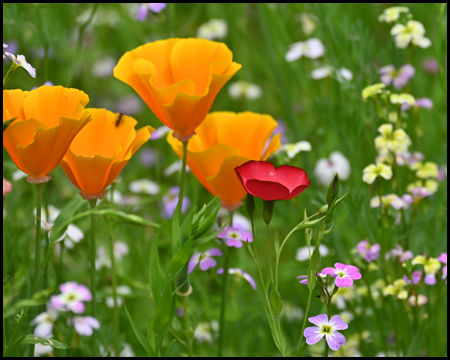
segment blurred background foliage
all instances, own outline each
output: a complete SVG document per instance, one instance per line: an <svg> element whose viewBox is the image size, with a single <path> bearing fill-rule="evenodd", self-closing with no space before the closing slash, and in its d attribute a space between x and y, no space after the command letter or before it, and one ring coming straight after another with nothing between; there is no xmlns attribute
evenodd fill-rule
<svg viewBox="0 0 450 360"><path fill-rule="evenodd" d="M350 178L341 184L341 194L350 191L349 195L335 213L336 228L326 241L331 253L322 259L323 268L338 262L357 264L361 262L352 250L361 239L378 242L382 231L378 225L378 210L368 207L374 187L362 182L362 169L373 162L376 155L373 141L380 123L373 104L362 102L361 89L379 81L378 68L389 64L400 65L411 63L416 69L415 77L402 92L433 99L434 107L419 114L424 133L422 137L414 137L411 149L423 152L427 160L440 164L447 164L447 9L441 4L410 3L401 5L408 7L416 20L422 22L433 45L426 49L411 46L406 49L397 49L389 32L392 25L378 22L378 17L389 4L171 4L159 14L150 13L145 21L136 21L138 4L100 4L91 23L82 30L95 4L3 3L3 42L16 47L15 54L23 54L38 72L35 80L22 70L16 71L6 88L29 90L46 82L81 89L91 97L88 107L104 107L115 112L124 111L124 102L133 101L132 115L139 123L139 127L149 124L156 128L162 125L131 87L112 77L112 68L124 53L145 43L172 37L196 37L199 26L213 18L226 20L229 34L222 40L232 50L235 61L244 65L218 95L210 111L251 111L269 114L284 121L287 128L286 135L291 144L305 139L312 144L312 151L299 153L289 164L305 168L312 180L312 185L304 194L290 201L277 203L271 229L278 229L281 239L302 219L304 207L310 215L325 202L326 187L317 182L313 171L317 160L337 150L349 159L352 171ZM382 300L382 308L373 308L370 296L355 296L346 307L356 315L345 334L347 341L354 335L359 342L359 351L364 356L371 356L385 349L407 354L412 341L406 313L400 303L390 297ZM261 306L261 301L247 283L239 282L228 304L226 356L260 356L277 354ZM142 197L140 206L120 205L125 211L138 213L163 225L161 236L162 265L167 264L169 255L170 220L161 219L158 204L166 190L179 182L179 172L165 178L163 171L177 159L164 138L146 143L139 152L152 149L156 160L152 167L142 165L139 155L132 158L121 174L122 180L115 188L127 195L129 181L144 178L160 183L162 190L160 195ZM385 234L387 250L408 237L413 254L426 253L435 257L446 250L447 226L446 219L447 187L442 184L436 195L421 202L416 222L407 229L395 225L393 218ZM127 297L128 308L144 333L149 312L148 257L153 230L114 224L116 238L129 244L130 254L120 265L120 283L131 285L133 293ZM8 195L6 204L9 235L18 240L7 248L10 263L17 267L17 276L27 277L25 266L30 257L26 248L33 229L31 218L34 192L22 179L13 183L13 192ZM285 307L305 309L307 288L297 283L296 276L306 274L307 262L295 261L296 248L305 246L303 232L298 232L287 242L280 267L280 291ZM429 314L430 320L415 354L433 356L446 354L447 310L433 305L443 304L431 286L424 293L431 298L429 303L418 311ZM197 272L192 280L194 293L189 299L197 319L204 322L219 318L219 285L212 274ZM83 243L64 258L64 266L50 265L49 288L70 280L88 283L87 244ZM78 192L58 167L46 189L45 202L60 207ZM284 57L291 43L317 37L325 44L326 54L318 60L303 58L288 64ZM262 87L262 96L254 101L232 99L226 90L235 80L247 80ZM354 80L340 83L334 76L315 81L310 74L313 69L324 64L352 70ZM188 173L187 195L194 206L200 206L213 197ZM403 275L399 264L387 269L380 269L365 273L367 284L373 284L377 279L394 280ZM244 248L234 252L231 266L241 268L257 278L256 268ZM300 337L301 319L287 316L282 320L291 348ZM97 306L102 325L100 339L104 344L112 342L112 327L107 306ZM137 356L144 353L133 333L123 311L121 311L121 329L124 340L132 345ZM305 34L300 21L301 12L315 16L316 28L311 35ZM270 253L264 242L264 223L257 215L257 239L260 252ZM4 178L10 180L16 168L4 149L3 154ZM422 69L423 60L435 58L439 66L439 74L429 74ZM202 356L215 353L214 345L196 344L195 353ZM107 242L110 224L100 220L99 243ZM323 312L323 303L313 300L310 316ZM111 281L105 268L98 280L106 287ZM272 159L277 166L287 161L281 154ZM385 195L392 192L390 181L382 184ZM414 180L413 173L405 173L404 185ZM81 221L78 225L83 231L89 230L89 223ZM183 354L184 348L176 344L173 354ZM77 42L81 34L81 51L77 51ZM384 333L381 337L377 323L381 323ZM381 339L390 339L386 349ZM365 284L358 284L363 294ZM257 201L260 216L262 204ZM392 337L394 328L398 338Z"/></svg>

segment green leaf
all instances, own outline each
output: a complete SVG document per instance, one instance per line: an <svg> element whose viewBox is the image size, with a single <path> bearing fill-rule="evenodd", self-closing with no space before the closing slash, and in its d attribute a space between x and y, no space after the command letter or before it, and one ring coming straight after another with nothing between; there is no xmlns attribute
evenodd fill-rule
<svg viewBox="0 0 450 360"><path fill-rule="evenodd" d="M16 119L18 118L16 117L14 118L13 118L3 122L3 133L11 123Z"/></svg>
<svg viewBox="0 0 450 360"><path fill-rule="evenodd" d="M175 277L178 272L186 265L189 260L191 256L191 253L193 241L192 235L188 240L182 247L178 253L173 257L169 264L168 271L169 276Z"/></svg>
<svg viewBox="0 0 450 360"><path fill-rule="evenodd" d="M26 337L22 340L21 344L39 344L47 346L50 346L56 349L70 349L70 346L64 343L49 338L47 339L38 337L32 334L29 334L25 336Z"/></svg>
<svg viewBox="0 0 450 360"><path fill-rule="evenodd" d="M179 248L180 234L180 220L179 218L181 210L181 205L183 200L184 194L183 192L182 194L180 194L178 202L175 210L174 213L172 221L172 257L175 256L175 255Z"/></svg>
<svg viewBox="0 0 450 360"><path fill-rule="evenodd" d="M158 228L162 225L152 222L148 221L141 217L134 214L128 214L122 211L113 209L99 209L95 208L90 212L95 215L103 216L116 222L129 223L135 225L145 226Z"/></svg>
<svg viewBox="0 0 450 360"><path fill-rule="evenodd" d="M155 349L155 337L153 319L151 315L150 315L148 319L147 326L147 340L152 348Z"/></svg>
<svg viewBox="0 0 450 360"><path fill-rule="evenodd" d="M311 228L313 227L324 219L324 217L314 220L310 220L305 223L299 223L295 228L295 230L306 229Z"/></svg>
<svg viewBox="0 0 450 360"><path fill-rule="evenodd" d="M55 220L52 231L50 233L50 238L52 244L61 237L66 230L70 222L73 215L81 205L86 204L86 203L81 197L75 196L64 206L62 210L58 216Z"/></svg>
<svg viewBox="0 0 450 360"><path fill-rule="evenodd" d="M320 257L320 253L319 246L316 246L311 257L310 262L310 268L316 273L320 265L321 260Z"/></svg>
<svg viewBox="0 0 450 360"><path fill-rule="evenodd" d="M339 191L339 177L337 173L336 174L330 184L327 193L326 200L328 205L332 204L337 198Z"/></svg>
<svg viewBox="0 0 450 360"><path fill-rule="evenodd" d="M314 271L310 268L308 268L307 280L308 288L310 292L315 288L317 279L316 276L316 272Z"/></svg>
<svg viewBox="0 0 450 360"><path fill-rule="evenodd" d="M157 307L162 294L162 290L165 280L160 267L159 253L158 250L159 235L159 231L157 230L154 237L152 241L150 253L149 268L149 274L150 284L152 291L153 297Z"/></svg>
<svg viewBox="0 0 450 360"><path fill-rule="evenodd" d="M279 317L283 308L283 304L281 300L281 297L277 289L272 285L272 289L270 297L270 304L273 314L277 317Z"/></svg>
<svg viewBox="0 0 450 360"><path fill-rule="evenodd" d="M279 232L275 231L274 238L274 245L277 259L279 257L280 251L280 246L279 242L278 233Z"/></svg>
<svg viewBox="0 0 450 360"><path fill-rule="evenodd" d="M187 216L183 222L180 228L180 241L179 246L182 247L186 242L192 234L192 223L195 211L195 209L192 209Z"/></svg>
<svg viewBox="0 0 450 360"><path fill-rule="evenodd" d="M303 355L306 350L307 346L306 342L303 342L301 346L300 345L297 351L294 356L295 357L303 357Z"/></svg>
<svg viewBox="0 0 450 360"><path fill-rule="evenodd" d="M147 355L150 357L155 357L156 355L154 351L146 337L142 334L133 320L127 309L125 302L124 303L124 307L129 321L135 334L139 341L146 351Z"/></svg>
<svg viewBox="0 0 450 360"><path fill-rule="evenodd" d="M212 234L205 236L201 237L201 238L194 241L193 240L192 247L193 249L214 239L219 235L228 224L228 221L226 221L219 230L218 230Z"/></svg>
<svg viewBox="0 0 450 360"><path fill-rule="evenodd" d="M200 237L206 233L214 224L216 220L217 216L217 214L220 208L220 204L217 204L217 205L211 214L203 219L200 223L197 229L194 230L194 239L196 239Z"/></svg>

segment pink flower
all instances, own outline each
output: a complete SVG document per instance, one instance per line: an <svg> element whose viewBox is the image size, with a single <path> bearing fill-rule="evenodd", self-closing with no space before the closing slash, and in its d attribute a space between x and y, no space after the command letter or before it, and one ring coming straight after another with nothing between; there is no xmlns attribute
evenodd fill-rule
<svg viewBox="0 0 450 360"><path fill-rule="evenodd" d="M140 4L137 16L137 20L139 21L143 21L146 19L148 11L149 10L155 13L158 13L162 11L167 5L167 3L144 3Z"/></svg>
<svg viewBox="0 0 450 360"><path fill-rule="evenodd" d="M383 67L378 71L381 75L381 82L388 86L392 83L397 89L400 89L407 85L412 77L414 76L415 70L413 66L409 64L405 64L397 71L393 65L388 65Z"/></svg>
<svg viewBox="0 0 450 360"><path fill-rule="evenodd" d="M416 109L421 108L425 108L429 109L433 107L433 103L431 99L427 98L419 98L418 100L417 98L413 107ZM402 110L404 111L409 109L412 107L408 104L410 103L406 103L402 104Z"/></svg>
<svg viewBox="0 0 450 360"><path fill-rule="evenodd" d="M368 262L378 259L380 250L380 245L375 243L372 247L367 240L362 240L356 247L357 250L360 256L363 257Z"/></svg>
<svg viewBox="0 0 450 360"><path fill-rule="evenodd" d="M12 187L11 183L6 180L3 177L3 195L4 197L7 193L11 192L12 188Z"/></svg>
<svg viewBox="0 0 450 360"><path fill-rule="evenodd" d="M83 301L92 301L92 296L89 290L85 285L79 284L75 282L68 282L61 285L60 286L61 295L53 295L50 300L50 305L56 309L64 311L70 310L77 314L80 314L84 312L85 308Z"/></svg>
<svg viewBox="0 0 450 360"><path fill-rule="evenodd" d="M241 230L235 227L227 226L216 238L222 239L226 242L227 246L232 247L241 248L244 241L248 241L249 242L253 242L253 238L251 233L244 230Z"/></svg>
<svg viewBox="0 0 450 360"><path fill-rule="evenodd" d="M387 260L388 259L391 257L398 257L400 262L402 262L402 263L413 258L413 253L410 251L409 250L405 251L404 250L401 245L396 245L395 248L387 252L385 256Z"/></svg>
<svg viewBox="0 0 450 360"><path fill-rule="evenodd" d="M417 296L413 295L412 294L408 300L411 306L416 306L416 302L418 307L420 307L428 302L428 298L424 295L420 294Z"/></svg>
<svg viewBox="0 0 450 360"><path fill-rule="evenodd" d="M100 325L99 321L95 318L90 316L83 317L79 316L75 316L72 320L75 330L79 335L86 336L91 336L93 333L93 329L97 329L101 326Z"/></svg>
<svg viewBox="0 0 450 360"><path fill-rule="evenodd" d="M403 279L409 284L418 284L422 278L423 272L421 271L415 270L417 271L413 271L413 272L411 275L412 280L405 275L404 275Z"/></svg>
<svg viewBox="0 0 450 360"><path fill-rule="evenodd" d="M361 275L357 267L351 265L347 265L340 263L335 263L335 268L328 267L323 269L320 274L329 274L333 277L336 277L335 282L337 287L349 287L353 285L353 280L361 279Z"/></svg>
<svg viewBox="0 0 450 360"><path fill-rule="evenodd" d="M443 272L443 278L447 277L447 253L441 253L441 254L438 258L438 259L440 262L445 264L445 265L442 270Z"/></svg>
<svg viewBox="0 0 450 360"><path fill-rule="evenodd" d="M323 314L316 316L307 319L317 327L307 327L304 332L304 335L306 339L306 344L311 345L316 344L325 336L327 342L330 348L335 351L339 350L340 347L345 344L346 340L344 336L336 330L344 330L348 328L347 324L343 322L339 315L335 315L329 320L327 314Z"/></svg>
<svg viewBox="0 0 450 360"><path fill-rule="evenodd" d="M255 281L249 274L242 270L238 268L229 268L228 271L229 274L234 274L237 279L235 280L240 280L238 279L243 278L246 280L247 280L254 290L256 290L256 283ZM221 269L218 269L217 274L222 274L224 273L224 269L223 268L219 268Z"/></svg>
<svg viewBox="0 0 450 360"><path fill-rule="evenodd" d="M192 256L189 262L188 271L189 275L193 271L198 264L200 265L200 269L204 271L208 270L208 269L216 266L217 265L216 261L211 257L214 256L221 256L222 252L218 249L211 249L201 253L197 253Z"/></svg>

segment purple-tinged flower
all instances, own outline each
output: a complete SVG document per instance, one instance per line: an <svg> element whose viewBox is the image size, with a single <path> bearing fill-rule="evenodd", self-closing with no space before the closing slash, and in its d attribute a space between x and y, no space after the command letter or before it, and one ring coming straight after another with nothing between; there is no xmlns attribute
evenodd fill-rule
<svg viewBox="0 0 450 360"><path fill-rule="evenodd" d="M272 136L274 136L278 134L281 134L280 141L282 144L288 142L288 139L286 135L287 131L287 127L285 121L284 121L281 119L276 119L278 125L277 126L275 130L273 131ZM267 141L267 146L270 142L271 141ZM263 153L265 153L264 150Z"/></svg>
<svg viewBox="0 0 450 360"><path fill-rule="evenodd" d="M17 57L11 53L5 51L5 55L11 59L16 65L16 67L23 67L34 79L36 76L36 69L31 66L26 60L26 59L24 55L18 55Z"/></svg>
<svg viewBox="0 0 450 360"><path fill-rule="evenodd" d="M309 276L305 275L301 275L303 276L297 276L297 279L301 280L299 282L300 284L304 284L307 285L307 277ZM319 277L324 278L327 276L325 275L320 273L316 273L316 276L321 276Z"/></svg>
<svg viewBox="0 0 450 360"><path fill-rule="evenodd" d="M144 21L146 18L148 13L148 9L154 13L160 13L167 5L167 3L141 3L138 10L137 19L139 21Z"/></svg>
<svg viewBox="0 0 450 360"><path fill-rule="evenodd" d="M53 295L50 300L50 305L56 309L64 311L70 310L77 314L80 314L84 312L85 308L83 301L92 301L92 296L88 288L84 285L71 281L60 285L59 290L60 288L61 294L59 295Z"/></svg>
<svg viewBox="0 0 450 360"><path fill-rule="evenodd" d="M75 330L79 335L86 336L91 336L93 333L94 329L99 329L100 325L99 321L95 318L90 316L83 317L79 316L75 316L72 320L69 320L69 323L74 325Z"/></svg>
<svg viewBox="0 0 450 360"><path fill-rule="evenodd" d="M159 127L153 132L151 138L148 140L155 140L159 139L163 137L171 131L171 129L165 125L164 125L160 127Z"/></svg>
<svg viewBox="0 0 450 360"><path fill-rule="evenodd" d="M442 270L443 274L443 279L447 277L447 253L442 253L438 258L438 259L440 262L445 264L445 265Z"/></svg>
<svg viewBox="0 0 450 360"><path fill-rule="evenodd" d="M410 80L415 74L415 70L413 66L409 64L405 64L397 71L393 65L388 65L383 67L378 71L381 75L381 82L388 86L392 83L397 89L401 89L408 84Z"/></svg>
<svg viewBox="0 0 450 360"><path fill-rule="evenodd" d="M47 81L41 86L54 86L54 85L51 81ZM40 87L38 86L34 86L36 87L31 88L31 90L34 90Z"/></svg>
<svg viewBox="0 0 450 360"><path fill-rule="evenodd" d="M6 180L3 177L3 196L4 196L8 193L12 191L12 187L11 183Z"/></svg>
<svg viewBox="0 0 450 360"><path fill-rule="evenodd" d="M431 99L427 98L418 98L420 99L416 99L415 104L412 106L416 109L421 108L425 108L429 109L433 107L433 103ZM405 111L411 108L411 105L408 103L403 103L402 106L402 110Z"/></svg>
<svg viewBox="0 0 450 360"><path fill-rule="evenodd" d="M447 165L443 165L439 167L437 179L438 181L442 181L446 179L447 177Z"/></svg>
<svg viewBox="0 0 450 360"><path fill-rule="evenodd" d="M379 244L375 244L371 246L367 240L363 240L357 244L356 248L360 256L362 257L368 262L378 259L380 250L380 246Z"/></svg>
<svg viewBox="0 0 450 360"><path fill-rule="evenodd" d="M211 257L214 256L221 256L222 254L221 250L214 248L201 253L197 253L192 256L189 262L188 271L189 275L193 271L198 264L199 264L201 270L206 271L211 268L216 266L217 265L216 261Z"/></svg>
<svg viewBox="0 0 450 360"><path fill-rule="evenodd" d="M164 195L160 204L161 218L171 219L172 218L176 208L178 201L179 194L180 188L176 186L169 188L168 192ZM190 200L184 195L181 208L181 212L184 213L188 208L190 204Z"/></svg>
<svg viewBox="0 0 450 360"><path fill-rule="evenodd" d="M420 294L417 296L413 295L409 297L408 301L411 306L416 306L420 307L424 305L428 302L428 298L424 295Z"/></svg>
<svg viewBox="0 0 450 360"><path fill-rule="evenodd" d="M427 73L432 74L437 74L439 71L439 66L435 58L428 58L424 60L422 64L422 67Z"/></svg>
<svg viewBox="0 0 450 360"><path fill-rule="evenodd" d="M413 265L420 264L424 266L425 274L426 274L425 279L425 284L430 285L434 285L436 282L436 276L435 276L439 269L440 269L441 265L438 259L423 255L418 255L412 260L411 264Z"/></svg>
<svg viewBox="0 0 450 360"><path fill-rule="evenodd" d="M357 267L351 265L347 265L340 263L335 263L335 268L329 267L325 268L320 272L323 274L329 274L333 277L337 277L336 278L335 282L337 287L349 287L353 285L353 280L361 279L361 275Z"/></svg>
<svg viewBox="0 0 450 360"><path fill-rule="evenodd" d="M243 244L242 243L246 241L253 242L253 238L251 233L247 231L236 228L234 227L228 226L216 237L223 240L228 245L226 246L232 247L241 248Z"/></svg>
<svg viewBox="0 0 450 360"><path fill-rule="evenodd" d="M343 322L339 315L335 315L329 320L327 314L322 314L317 316L308 318L309 322L313 323L317 327L307 327L304 332L304 335L306 339L306 344L311 345L316 344L325 336L327 342L329 346L333 351L337 351L341 346L345 344L346 340L344 336L336 330L344 330L348 328L347 324Z"/></svg>
<svg viewBox="0 0 450 360"><path fill-rule="evenodd" d="M255 291L256 289L256 283L252 277L249 274L238 268L229 268L228 271L229 274L233 274L236 276L237 280L240 280L240 278L243 278L248 281ZM223 274L224 270L225 269L222 268L218 269L217 274Z"/></svg>
<svg viewBox="0 0 450 360"><path fill-rule="evenodd" d="M415 164L420 162L424 160L425 156L421 153L417 151L416 151L412 153L406 152L396 154L396 161L398 166L402 166L406 164L407 163L409 167L413 166Z"/></svg>
<svg viewBox="0 0 450 360"><path fill-rule="evenodd" d="M34 331L34 335L43 338L47 338L52 337L52 332L53 326L59 315L58 311L49 304L47 304L47 311L44 312L36 316L30 323L32 326L37 325Z"/></svg>
<svg viewBox="0 0 450 360"><path fill-rule="evenodd" d="M415 270L411 275L411 279L404 275L403 279L405 280L407 284L413 284L415 285L419 283L422 277L423 273L422 271Z"/></svg>
<svg viewBox="0 0 450 360"><path fill-rule="evenodd" d="M140 152L139 158L142 165L149 167L151 167L155 164L156 158L155 152L153 149L147 148L146 149L142 149Z"/></svg>
<svg viewBox="0 0 450 360"><path fill-rule="evenodd" d="M400 262L402 263L413 258L413 254L410 250L404 251L404 250L401 245L396 245L394 249L391 250L386 253L385 258L388 259L391 257L398 257Z"/></svg>
<svg viewBox="0 0 450 360"><path fill-rule="evenodd" d="M430 191L430 190L423 186L419 187L417 187L412 189L412 196L415 198L423 199L423 198L431 196L432 194Z"/></svg>

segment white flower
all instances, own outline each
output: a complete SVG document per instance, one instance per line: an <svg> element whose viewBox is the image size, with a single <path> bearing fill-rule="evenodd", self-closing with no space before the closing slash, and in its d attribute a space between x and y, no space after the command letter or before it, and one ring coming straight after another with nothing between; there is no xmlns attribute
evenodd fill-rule
<svg viewBox="0 0 450 360"><path fill-rule="evenodd" d="M392 167L383 163L378 163L380 164L372 164L363 169L363 181L369 184L371 184L375 181L376 177L380 176L387 180L391 179L393 175L392 168Z"/></svg>
<svg viewBox="0 0 450 360"><path fill-rule="evenodd" d="M383 155L389 154L389 152L399 153L403 153L407 152L408 148L411 144L411 141L409 137L403 129L398 129L393 131L393 124L383 124L377 129L381 135L375 138L375 146L378 152Z"/></svg>
<svg viewBox="0 0 450 360"><path fill-rule="evenodd" d="M34 345L34 357L38 357L52 353L53 349L51 346L43 345L38 343Z"/></svg>
<svg viewBox="0 0 450 360"><path fill-rule="evenodd" d="M91 336L93 333L93 329L97 329L101 326L100 325L99 321L95 318L90 316L83 317L79 316L75 316L72 320L75 329L78 334L84 336Z"/></svg>
<svg viewBox="0 0 450 360"><path fill-rule="evenodd" d="M225 20L217 19L213 19L208 22L201 25L198 30L197 37L210 40L217 39L222 39L226 37L228 30L227 24Z"/></svg>
<svg viewBox="0 0 450 360"><path fill-rule="evenodd" d="M317 163L314 171L315 175L320 183L324 185L329 185L337 172L338 172L340 180L347 180L349 177L351 172L351 168L349 160L341 153L336 151L330 155L329 159L320 158Z"/></svg>
<svg viewBox="0 0 450 360"><path fill-rule="evenodd" d="M48 303L47 307L47 311L40 314L35 317L30 323L32 326L37 325L34 331L34 335L43 338L48 338L53 336L52 333L53 326L59 315L58 311L52 307Z"/></svg>
<svg viewBox="0 0 450 360"><path fill-rule="evenodd" d="M300 16L301 25L304 32L308 35L312 33L315 29L316 27L316 23L317 19L314 15L305 13L301 13Z"/></svg>
<svg viewBox="0 0 450 360"><path fill-rule="evenodd" d="M104 57L95 62L94 66L92 68L92 74L96 77L103 77L112 76L113 74L113 70L117 62L114 58L110 57Z"/></svg>
<svg viewBox="0 0 450 360"><path fill-rule="evenodd" d="M194 332L194 337L197 341L201 343L201 342L205 341L210 344L212 344L213 340L215 337L219 327L217 321L213 320L209 323L204 322L200 322Z"/></svg>
<svg viewBox="0 0 450 360"><path fill-rule="evenodd" d="M231 84L228 88L229 95L234 99L238 99L244 97L249 100L253 100L258 98L262 95L262 91L260 87L247 81L240 80Z"/></svg>
<svg viewBox="0 0 450 360"><path fill-rule="evenodd" d="M8 57L15 63L16 67L23 67L34 79L36 76L36 69L31 66L26 60L25 56L23 55L18 55L16 59L16 56L8 52L4 52L4 54Z"/></svg>
<svg viewBox="0 0 450 360"><path fill-rule="evenodd" d="M390 23L398 20L400 16L401 13L406 13L410 10L406 7L390 7L385 9L383 13L379 16L378 21L383 22Z"/></svg>
<svg viewBox="0 0 450 360"><path fill-rule="evenodd" d="M327 65L325 65L325 66L314 69L311 73L311 77L316 80L322 79L332 75L333 68L331 66Z"/></svg>
<svg viewBox="0 0 450 360"><path fill-rule="evenodd" d="M136 180L130 183L129 186L130 191L134 193L143 193L151 195L156 195L160 193L160 186L156 183L150 180L144 179L139 179L141 180Z"/></svg>
<svg viewBox="0 0 450 360"><path fill-rule="evenodd" d="M163 173L165 177L168 177L174 173L178 171L181 171L182 164L182 160L177 160L164 170L164 173ZM188 166L186 166L186 172L189 172L190 170Z"/></svg>
<svg viewBox="0 0 450 360"><path fill-rule="evenodd" d="M425 29L422 23L414 20L409 20L406 25L400 24L395 25L391 30L391 35L395 37L396 47L399 48L406 48L410 42L414 45L424 48L428 48L431 44L431 40L423 36L425 33Z"/></svg>
<svg viewBox="0 0 450 360"><path fill-rule="evenodd" d="M74 245L78 243L84 238L84 233L76 226L72 224L69 224L67 229L66 231L60 239L64 239L64 246L68 249L72 249L76 246Z"/></svg>
<svg viewBox="0 0 450 360"><path fill-rule="evenodd" d="M51 230L54 224L54 222L60 213L59 209L52 205L48 205L47 207L48 213L46 216L46 212L45 208L41 208L41 223L42 229L47 231ZM37 213L37 208L34 208L33 212L35 217Z"/></svg>
<svg viewBox="0 0 450 360"><path fill-rule="evenodd" d="M343 83L351 81L353 78L353 74L349 69L345 68L340 68L342 69L336 70L336 77L339 82Z"/></svg>
<svg viewBox="0 0 450 360"><path fill-rule="evenodd" d="M299 152L304 151L311 151L312 148L310 143L307 141L301 141L294 144L285 144L281 146L279 151L284 151L290 159L294 158Z"/></svg>
<svg viewBox="0 0 450 360"><path fill-rule="evenodd" d="M21 171L22 170L18 170L13 173L12 178L15 181L17 181L23 178L27 177L27 174Z"/></svg>
<svg viewBox="0 0 450 360"><path fill-rule="evenodd" d="M301 247L296 250L296 255L295 257L297 261L304 261L309 260L309 251L307 246L303 247ZM319 247L319 252L322 257L328 256L329 252L329 248L322 244ZM310 246L311 256L315 248L315 246Z"/></svg>
<svg viewBox="0 0 450 360"><path fill-rule="evenodd" d="M126 285L121 285L116 288L117 295L128 295L132 293L131 288ZM105 300L107 306L111 308L114 308L114 297L112 296L107 296ZM121 307L123 303L123 299L121 296L117 296L117 307ZM108 292L112 292L112 289L108 289Z"/></svg>
<svg viewBox="0 0 450 360"><path fill-rule="evenodd" d="M290 48L285 57L286 61L291 62L296 60L304 56L313 59L319 58L319 57L324 55L325 51L325 48L323 44L319 39L315 38L311 38L304 42L297 42L290 45Z"/></svg>

